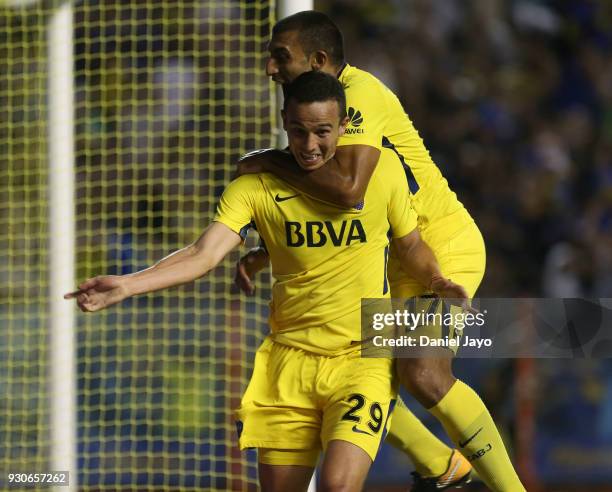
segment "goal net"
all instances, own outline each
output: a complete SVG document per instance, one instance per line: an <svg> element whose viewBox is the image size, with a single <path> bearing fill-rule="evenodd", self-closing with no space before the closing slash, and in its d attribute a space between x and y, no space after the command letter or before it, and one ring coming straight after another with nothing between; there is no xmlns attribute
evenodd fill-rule
<svg viewBox="0 0 612 492"><path fill-rule="evenodd" d="M275 8L274 1L226 0L86 0L73 3L74 43L74 123L76 190L76 282L97 274L123 274L136 271L194 240L212 219L219 196L230 179L238 156L249 150L274 145L272 88L264 73L264 55ZM136 298L104 312L77 316L76 343L78 478L79 490L252 490L256 484L254 460L238 451L233 414L249 376L255 351L266 332L269 277L258 278L259 295L252 301L232 290L233 267L239 255L237 251L202 281L169 291ZM48 103L53 95L48 93L47 25L60 1L0 0L0 341L0 473L48 471L50 465L49 316Z"/></svg>

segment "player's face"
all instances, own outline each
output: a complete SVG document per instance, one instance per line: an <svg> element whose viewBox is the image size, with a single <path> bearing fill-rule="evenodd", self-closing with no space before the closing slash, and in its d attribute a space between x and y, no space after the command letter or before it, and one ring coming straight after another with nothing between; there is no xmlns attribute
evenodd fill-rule
<svg viewBox="0 0 612 492"><path fill-rule="evenodd" d="M268 47L269 51L269 57L266 64L266 73L274 81L281 84L287 84L303 73L312 70L309 58L305 54L299 42L297 31L288 31L273 35Z"/></svg>
<svg viewBox="0 0 612 492"><path fill-rule="evenodd" d="M320 167L333 157L335 152L338 138L343 134L348 120L340 121L338 103L334 100L310 103L298 103L292 100L282 114L284 127L288 136L289 147L297 162L304 170L311 171Z"/></svg>

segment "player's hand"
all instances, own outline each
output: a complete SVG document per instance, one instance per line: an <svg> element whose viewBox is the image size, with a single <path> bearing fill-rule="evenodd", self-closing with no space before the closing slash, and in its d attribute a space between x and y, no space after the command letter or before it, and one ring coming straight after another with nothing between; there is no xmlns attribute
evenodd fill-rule
<svg viewBox="0 0 612 492"><path fill-rule="evenodd" d="M241 157L239 160L236 173L236 177L238 177L247 174L255 174L265 172L265 165L267 161L265 154L269 149L260 149L248 153Z"/></svg>
<svg viewBox="0 0 612 492"><path fill-rule="evenodd" d="M254 295L255 291L255 286L253 282L255 274L265 267L269 260L269 256L263 248L259 247L251 249L251 250L237 262L236 271L234 279L235 285L248 296Z"/></svg>
<svg viewBox="0 0 612 492"><path fill-rule="evenodd" d="M453 282L449 279L442 277L433 277L430 287L434 293L443 298L456 300L461 306L465 311L475 313L479 312L470 306L470 300L466 290L460 285Z"/></svg>
<svg viewBox="0 0 612 492"><path fill-rule="evenodd" d="M98 276L85 281L79 285L79 289L64 295L64 299L76 299L78 307L84 312L95 312L122 301L129 296L123 277L119 276Z"/></svg>

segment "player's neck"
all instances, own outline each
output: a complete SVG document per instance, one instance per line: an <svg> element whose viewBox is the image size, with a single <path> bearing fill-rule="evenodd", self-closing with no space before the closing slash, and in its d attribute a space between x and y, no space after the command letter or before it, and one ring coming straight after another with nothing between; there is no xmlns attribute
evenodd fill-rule
<svg viewBox="0 0 612 492"><path fill-rule="evenodd" d="M340 78L343 72L347 66L347 62L343 62L340 66L335 68L335 74L338 79Z"/></svg>
<svg viewBox="0 0 612 492"><path fill-rule="evenodd" d="M327 64L317 69L321 71L325 73L336 77L339 78L346 65L346 63L344 63L339 66L329 65L331 64Z"/></svg>

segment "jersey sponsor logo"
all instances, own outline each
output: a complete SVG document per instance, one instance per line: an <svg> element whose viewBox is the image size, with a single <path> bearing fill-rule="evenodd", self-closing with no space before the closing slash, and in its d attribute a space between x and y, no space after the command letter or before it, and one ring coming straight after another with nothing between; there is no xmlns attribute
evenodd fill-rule
<svg viewBox="0 0 612 492"><path fill-rule="evenodd" d="M284 197L280 197L278 193L277 193L275 197L275 201L279 203L294 198L301 196L299 195L301 194L297 194L289 196Z"/></svg>
<svg viewBox="0 0 612 492"><path fill-rule="evenodd" d="M307 221L304 223L289 221L285 221L286 241L288 247L321 247L330 242L334 247L349 246L352 242L367 243L366 234L360 219L354 219L350 221L345 220L335 224L330 221Z"/></svg>
<svg viewBox="0 0 612 492"><path fill-rule="evenodd" d="M350 135L351 134L363 134L364 130L361 128L359 128L363 122L363 118L361 112L352 107L348 107L347 113L349 120L345 133Z"/></svg>
<svg viewBox="0 0 612 492"><path fill-rule="evenodd" d="M349 107L347 111L349 120L349 125L355 127L359 127L363 122L363 118L360 111L353 108L354 107Z"/></svg>

